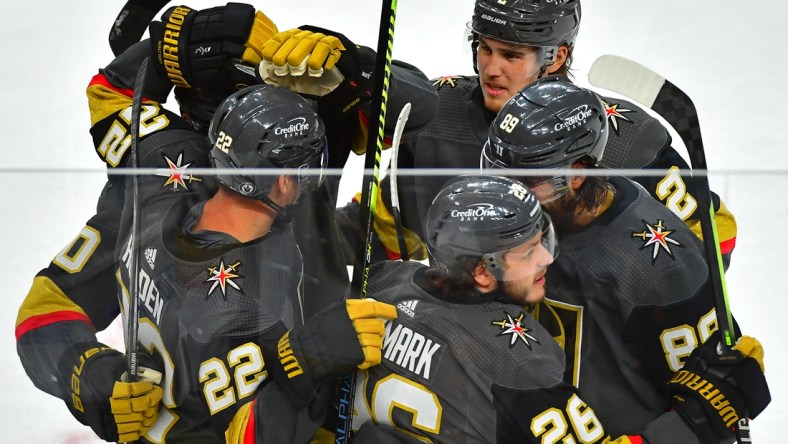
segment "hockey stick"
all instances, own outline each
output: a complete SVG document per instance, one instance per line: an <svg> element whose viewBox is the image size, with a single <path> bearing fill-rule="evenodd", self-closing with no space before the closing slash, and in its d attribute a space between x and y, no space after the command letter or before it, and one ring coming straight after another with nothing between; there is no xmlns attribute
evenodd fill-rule
<svg viewBox="0 0 788 444"><path fill-rule="evenodd" d="M109 33L109 45L116 57L132 45L138 42L151 22L159 11L170 1L168 0L128 0L117 16Z"/></svg>
<svg viewBox="0 0 788 444"><path fill-rule="evenodd" d="M407 102L400 112L397 122L392 140L391 152L390 179L390 197L392 208L392 214L394 219L400 253L400 257L402 261L408 261L409 257L402 224L400 210L397 180L398 166L398 157L400 141L412 106Z"/></svg>
<svg viewBox="0 0 788 444"><path fill-rule="evenodd" d="M139 303L138 286L139 262L138 247L140 231L139 223L140 203L137 172L132 175L132 224L130 264L129 269L129 292L130 298L127 319L128 327L126 352L128 361L128 377L130 382L136 381L138 377L138 361ZM149 59L145 57L140 66L135 80L132 104L130 162L132 170L138 169L138 154L140 115L143 96L144 83Z"/></svg>
<svg viewBox="0 0 788 444"><path fill-rule="evenodd" d="M709 212L700 214L701 230L714 293L717 317L723 340L723 353L730 353L736 340L726 287L724 271L707 172L708 171L697 112L694 104L688 95L675 85L658 74L637 63L619 56L605 55L600 57L593 63L588 76L590 84L621 94L645 105L660 115L676 130L686 147L693 172L704 172L692 175L697 191L697 198L700 209L706 208ZM751 443L748 417L743 417L737 425L737 443Z"/></svg>
<svg viewBox="0 0 788 444"><path fill-rule="evenodd" d="M354 267L351 283L351 297L366 298L373 239L373 217L375 209L381 154L383 146L386 105L390 81L392 53L397 0L383 0L382 5L375 68L375 81L372 99L371 116L378 115L377 132L374 139L370 129L365 153L364 176L362 191L362 221L366 221L366 239L365 252L362 266ZM343 377L341 381L335 443L340 444L349 443L352 438L353 405L355 397L356 373L352 372ZM374 172L371 176L367 173L371 168Z"/></svg>

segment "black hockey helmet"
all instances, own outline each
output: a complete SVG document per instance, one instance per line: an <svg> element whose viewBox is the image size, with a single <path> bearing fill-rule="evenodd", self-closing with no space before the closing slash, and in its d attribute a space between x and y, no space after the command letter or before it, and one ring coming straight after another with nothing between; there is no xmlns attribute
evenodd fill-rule
<svg viewBox="0 0 788 444"><path fill-rule="evenodd" d="M576 86L562 76L553 75L538 80L524 88L505 104L491 124L487 141L482 151L481 167L490 168L524 169L547 168L569 168L575 162L588 155L592 160L593 164L597 164L603 155L608 136L605 108L597 95L589 90ZM557 188L556 198L563 194ZM563 181L566 186L566 178L562 176Z"/></svg>
<svg viewBox="0 0 788 444"><path fill-rule="evenodd" d="M502 254L528 241L541 232L541 242L554 258L557 253L557 244L552 224L547 213L543 212L536 198L518 181L507 177L484 175L468 175L457 177L447 182L435 198L427 211L425 229L427 247L431 256L440 267L447 271L455 264L467 257L482 259L486 267L495 274L498 279L502 279Z"/></svg>
<svg viewBox="0 0 788 444"><path fill-rule="evenodd" d="M469 26L473 39L477 40L479 35L487 36L493 39L540 48L542 53L542 66L548 65L555 60L557 48L562 45L573 47L578 32L581 16L580 0L511 0L503 2L499 0L476 0L472 19ZM476 44L472 45L475 53Z"/></svg>
<svg viewBox="0 0 788 444"><path fill-rule="evenodd" d="M174 96L180 108L181 116L192 125L195 129L203 134L208 134L210 123L215 111L227 96L229 94L221 95L213 94L195 89L175 87L174 92Z"/></svg>
<svg viewBox="0 0 788 444"><path fill-rule="evenodd" d="M229 96L216 110L210 124L209 137L212 145L211 158L215 167L225 169L297 169L301 192L310 191L320 185L328 151L324 125L309 102L298 94L274 86L262 84L248 87ZM268 194L278 174L254 174L221 172L216 176L223 185L244 196L268 201Z"/></svg>

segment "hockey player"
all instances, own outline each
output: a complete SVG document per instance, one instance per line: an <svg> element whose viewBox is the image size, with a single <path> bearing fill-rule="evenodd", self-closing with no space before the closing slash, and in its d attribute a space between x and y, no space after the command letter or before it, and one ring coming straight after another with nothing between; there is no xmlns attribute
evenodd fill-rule
<svg viewBox="0 0 788 444"><path fill-rule="evenodd" d="M398 164L402 174L399 185L402 218L408 234L408 246L412 258L424 258L424 251L417 240L421 235L422 221L433 198L449 176L439 174L410 176L406 173L408 168L453 168L466 169L478 167L478 156L489 126L503 104L518 91L538 78L551 74L569 76L574 46L581 19L580 0L555 1L551 0L476 0L474 12L467 30L473 54L473 67L478 76L447 76L434 80L441 102L434 120L414 137L404 137ZM612 98L603 98L611 130L604 167L631 169L650 168L667 170L665 177L639 176L633 179L643 185L655 198L673 211L700 236L700 229L693 183L676 171L690 168L672 146L669 133L658 121L631 102ZM714 201L721 249L726 266L735 243L736 231L735 219L715 194ZM387 212L388 181L384 180L381 191L387 206L377 205L378 226L382 228L394 220ZM396 253L399 249L395 236L385 236L385 230L380 230L387 250ZM264 63L277 64L277 60L273 60L263 54Z"/></svg>
<svg viewBox="0 0 788 444"><path fill-rule="evenodd" d="M318 187L327 150L324 126L308 102L293 93L274 87L263 85L247 88L229 97L215 112L210 131L212 165L230 171L218 173L219 190L210 198L193 206L161 198L159 178L146 178L141 187L143 201L141 223L145 230L139 243L143 249L157 251L154 259L141 262L139 273L164 308L156 302L151 310L142 309L140 343L149 345L165 362L163 403L169 415L155 425L151 441L160 442L211 435L204 428L207 423L215 424L220 438L238 407L254 394L258 384L271 377L297 403L308 404L323 380L329 381L359 364L364 368L379 361L379 346L374 339L376 329L382 339L383 321L392 317L393 308L374 301L351 301L335 305L309 320L303 329L296 328L303 322L300 305L301 259L286 215L302 193ZM121 275L127 285L125 258L129 239L121 237ZM274 169L267 176L231 172L235 168ZM298 170L300 175L271 176L277 167Z"/></svg>
<svg viewBox="0 0 788 444"><path fill-rule="evenodd" d="M609 129L604 104L593 92L577 87L560 76L548 76L530 84L504 105L493 122L482 156L482 164L491 168L506 168L513 176L527 168L576 169L578 174L520 177L552 217L561 243L561 255L547 272L547 300L534 314L559 339L567 356L567 381L578 387L611 434L628 433L646 430L647 443L724 442L732 438L731 426L746 415L753 419L767 406L770 396L761 367L754 360L737 358L728 364L722 363L716 351L719 339L714 296L702 243L678 217L651 198L645 190L629 179L585 173L579 168L595 169L607 153ZM714 373L685 386L672 376L706 367L718 367ZM753 338L743 338L735 348L745 355L761 346Z"/></svg>
<svg viewBox="0 0 788 444"><path fill-rule="evenodd" d="M65 400L70 394L62 392L61 369L76 358L70 349L98 342L94 332L104 330L119 313L117 299L114 294L117 283L115 275L114 254L119 218L123 207L125 183L120 176L111 175L99 202L97 213L72 243L64 248L48 267L40 272L20 309L16 329L18 352L28 374L39 389ZM212 42L227 52L194 62L181 59L182 75L192 84L193 88L176 87L176 97L191 125L161 106L174 84L166 77L162 78L157 65L151 66L146 84L139 152L158 152L166 145L169 155L157 154L161 193L170 193L188 201L202 199L214 191L213 182L188 173L185 168L208 167L209 144L205 135L215 106L228 94L247 83L253 83L255 78L235 69L233 59L241 57L248 63L256 63L254 57L261 49L254 44L263 44L277 27L249 5L232 4L228 15L224 17L225 7L201 11L190 10L188 22L202 30L190 36L187 28L180 29L187 54L200 53L188 50L188 45L203 46ZM110 168L128 166L131 91L137 67L143 58L151 53L149 47L160 48L164 40L160 37L152 42L144 41L130 49L94 78L88 90L92 121L92 133L96 142L97 152ZM303 309L307 317L326 304L319 302ZM207 22L225 25L217 28L198 27ZM172 9L171 14L184 14L188 8ZM327 295L321 301L339 298L340 294Z"/></svg>
<svg viewBox="0 0 788 444"><path fill-rule="evenodd" d="M270 86L251 86L227 98L216 112L211 126L212 164L220 169L215 193L206 199L184 197L163 191L160 176L140 176L138 190L127 186L126 193L139 193L140 252L133 251L129 225L131 205L125 206L116 251L117 274L124 314L128 312L131 256L140 253L139 268L134 278L140 285L139 346L153 358L141 372L144 377L140 382L119 382L126 367L126 356L86 336L59 356L60 373L53 382L74 416L107 441L180 442L224 442L224 432L238 408L255 397L259 384L276 383L294 404L305 404L320 392L320 385L360 364L363 369L379 360L384 321L395 315L394 308L374 301L338 302L304 324L301 309L302 262L286 214L302 194L318 186L327 149L324 126L308 102L293 93ZM163 158L200 158L200 144L170 143L140 156L140 167L153 168ZM231 171L238 168L259 169L263 176ZM275 175L278 169L298 170L300 175Z"/></svg>
<svg viewBox="0 0 788 444"><path fill-rule="evenodd" d="M542 211L536 199L518 180L502 177L477 175L456 177L448 182L428 210L425 230L429 251L437 266L433 269L414 262L383 261L372 266L368 289L377 299L397 306L398 320L387 323L381 365L363 371L357 378L354 425L359 428L352 441L357 444L420 443L543 443L547 442L628 443L692 442L682 440L681 429L667 439L652 440L650 431L612 438L606 422L595 413L596 403L588 403L584 393L562 380L565 358L550 334L523 307L539 303L552 282L548 267L558 253L550 219Z"/></svg>

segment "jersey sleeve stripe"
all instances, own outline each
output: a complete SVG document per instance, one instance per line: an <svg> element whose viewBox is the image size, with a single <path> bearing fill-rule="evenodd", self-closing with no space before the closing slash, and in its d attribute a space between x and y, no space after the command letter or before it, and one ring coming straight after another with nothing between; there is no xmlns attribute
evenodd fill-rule
<svg viewBox="0 0 788 444"><path fill-rule="evenodd" d="M71 311L60 311L51 313L43 315L33 316L20 323L15 330L16 341L25 334L30 331L49 325L59 322L70 321L80 321L85 323L95 330L89 318L83 313L79 313Z"/></svg>
<svg viewBox="0 0 788 444"><path fill-rule="evenodd" d="M93 328L91 321L84 311L66 295L56 283L46 276L37 276L34 280L31 289L20 307L16 322L16 335L17 339L27 332L34 329L57 322L75 320L79 320L85 322Z"/></svg>

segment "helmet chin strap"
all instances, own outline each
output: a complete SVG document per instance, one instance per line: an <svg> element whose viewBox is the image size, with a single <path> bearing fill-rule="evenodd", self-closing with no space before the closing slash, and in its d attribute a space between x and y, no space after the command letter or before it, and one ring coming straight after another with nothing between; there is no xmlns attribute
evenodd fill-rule
<svg viewBox="0 0 788 444"><path fill-rule="evenodd" d="M301 203L302 199L301 199L289 205L282 206L274 202L267 194L258 198L276 212L276 219L286 223L291 221L294 216L295 211L293 210L297 205Z"/></svg>

